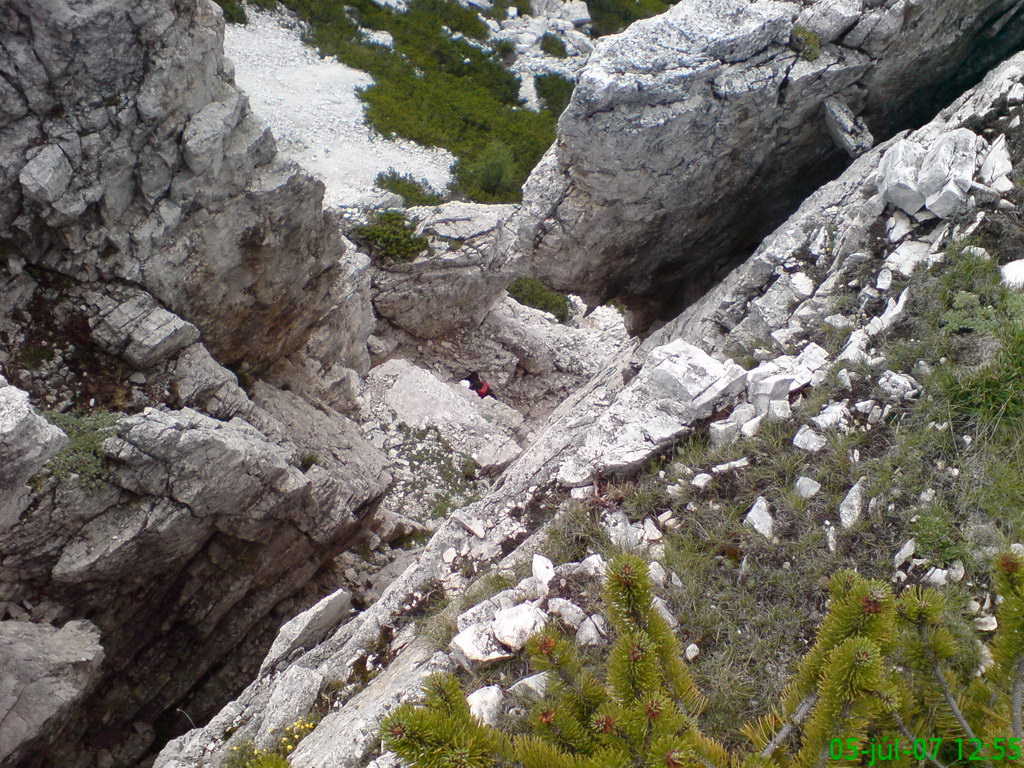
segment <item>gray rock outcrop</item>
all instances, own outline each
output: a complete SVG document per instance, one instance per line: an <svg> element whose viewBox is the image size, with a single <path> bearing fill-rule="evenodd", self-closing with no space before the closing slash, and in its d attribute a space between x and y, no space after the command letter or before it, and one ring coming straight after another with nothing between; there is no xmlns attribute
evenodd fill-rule
<svg viewBox="0 0 1024 768"><path fill-rule="evenodd" d="M796 4L734 0L683 0L661 16L637 22L622 34L602 39L581 74L570 105L560 119L556 142L526 183L513 250L530 258L534 272L558 289L575 291L594 304L618 295L634 310L639 327L692 302L799 204L805 195L840 170L846 154L862 154L867 129L881 140L931 113L1024 41L1023 8L1011 0L901 0L884 4L821 0L800 13ZM798 54L789 43L796 27L820 37L820 50ZM846 149L837 148L829 134L830 127Z"/></svg>
<svg viewBox="0 0 1024 768"><path fill-rule="evenodd" d="M63 433L35 413L30 404L27 393L9 385L0 376L0 465L5 469L0 481L0 534L13 525L29 502L29 489L25 483L66 444L67 440Z"/></svg>
<svg viewBox="0 0 1024 768"><path fill-rule="evenodd" d="M97 628L88 621L70 621L60 629L43 624L9 620L0 622L0 761L10 761L27 756L17 748L39 737L46 731L58 730L61 720L99 680L99 669L103 656Z"/></svg>
<svg viewBox="0 0 1024 768"><path fill-rule="evenodd" d="M428 236L434 252L409 263L379 263L373 273L373 303L377 312L396 326L419 338L432 339L456 328L475 327L480 323L514 277L514 271L507 255L494 247L515 207L510 205L488 205L460 202L450 202L440 206L412 209L419 223L417 231Z"/></svg>
<svg viewBox="0 0 1024 768"><path fill-rule="evenodd" d="M0 237L28 262L86 281L124 281L143 287L163 306L198 328L212 354L223 363L260 369L301 349L322 316L337 310L333 285L342 275L345 250L333 222L321 210L322 184L275 160L274 137L251 114L246 97L231 83L231 69L222 56L223 21L216 5L198 0L150 0L131 4L73 0L7 2L0 17L0 75L0 148ZM339 360L353 357L344 336L322 353ZM357 301L346 308L354 314L367 311Z"/></svg>
<svg viewBox="0 0 1024 768"><path fill-rule="evenodd" d="M349 407L369 358L366 341L374 326L368 260L347 247L333 218L322 211L323 185L276 158L273 136L253 116L222 55L223 14L209 0L144 0L130 3L95 0L15 0L0 8L0 359L6 379L0 383L0 602L41 637L86 616L102 635L88 670L55 694L52 711L11 715L31 725L3 732L6 751L23 757L18 765L136 765L157 738L154 725L173 733L211 714L255 676L280 624L339 586L320 567L362 535L389 480L385 458L338 409ZM62 665L59 648L40 643L40 664Z"/></svg>

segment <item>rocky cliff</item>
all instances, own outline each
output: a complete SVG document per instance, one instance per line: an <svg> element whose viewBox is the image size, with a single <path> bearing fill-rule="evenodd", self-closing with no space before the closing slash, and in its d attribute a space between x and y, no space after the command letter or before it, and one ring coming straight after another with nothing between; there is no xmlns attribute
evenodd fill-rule
<svg viewBox="0 0 1024 768"><path fill-rule="evenodd" d="M378 723L395 705L418 695L420 684L432 670L464 668L467 680L499 680L502 684L475 691L469 703L484 720L540 682L503 663L518 658L526 634L552 621L587 645L606 643L600 623L567 599L586 605L603 567L599 556L557 565L535 557L549 529L572 510L571 499L589 505L613 546L641 551L658 565L659 584L682 584L687 574L669 574L663 540L678 524L677 508L721 517L723 497L702 490L754 471L764 457L741 457L717 465L693 454L667 492L666 509L633 523L610 481L628 475L686 436L699 432L718 450L770 428L779 450L814 458L834 439L856 476L861 454L849 457L842 437L898 422L921 395L921 384L878 350L887 332L905 322L915 267L940 262L948 247L984 226L996 232L1014 222L1020 198L1009 178L1024 155L1018 132L1024 115L1024 59L1017 55L924 127L869 150L836 180L817 191L738 270L656 335L627 349L557 409L535 440L483 498L458 510L435 534L418 558L360 616L335 625L326 603L304 614L282 642L308 625L333 624L319 643L298 653L290 663L269 659L255 682L208 724L169 744L156 763L161 768L218 764L250 742L263 749L277 749L282 722L316 722L297 746L286 746L291 766L396 766L395 755L379 753ZM843 477L835 507L826 501L809 521L813 546L838 558L860 550L848 531L883 507L882 499L868 500L862 483ZM485 596L459 603L451 632L437 645L423 635L423 607L439 590L458 595L474 580ZM794 521L779 521L763 499L742 517L740 527L769 549L793 533ZM961 580L963 564L937 569L921 558L917 578ZM822 485L802 477L795 492L813 498ZM899 570L908 560L906 544L893 559L887 549L881 556ZM741 367L727 355L752 350L755 359ZM513 586L486 588L495 572ZM901 501L908 517L916 510L917 497ZM821 330L832 323L838 336L827 342ZM850 392L834 402L815 393ZM743 549L770 558L744 538ZM741 581L748 559L744 557L735 577ZM768 569L796 567L788 560ZM836 315L841 297L847 314Z"/></svg>
<svg viewBox="0 0 1024 768"><path fill-rule="evenodd" d="M594 580L602 569L595 559L552 566L531 558L574 500L598 509L608 538L660 559L675 513L630 520L607 486L698 431L722 446L771 424L790 449L816 453L840 422L866 431L920 396L920 383L879 351L877 342L904 314L914 265L935 262L953 240L1016 215L1024 61L1015 57L921 129L871 148L867 125L881 138L958 82L952 69L971 79L1019 33L1020 6L996 1L792 4L687 3L601 43L562 122L559 141L535 173L511 231L505 209L444 205L423 224L436 253L407 265L376 265L347 246L321 208L321 186L275 158L272 138L252 116L220 52L221 14L208 0L145 0L131 5L90 0L14 0L0 9L0 180L0 556L0 760L9 765L130 766L171 736L158 768L222 766L237 748L279 748L284 730L302 722L304 740L289 753L291 766L391 766L394 756L377 754L379 720L436 668L477 668L517 656L524 632L557 614L598 644L602 627L550 598L552 578ZM626 341L612 321L562 327L500 296L522 250L541 275L594 298L622 294L649 308L702 292L715 271L803 201L744 263L649 339ZM486 600L466 600L445 643L427 638L420 621L437 603L496 573L511 584ZM869 506L860 483L849 483L837 525L827 509L826 546ZM451 384L471 367L484 371L508 400L485 404ZM745 458L685 468L687 490L742 472ZM363 536L368 562L387 564L371 581L331 559ZM462 489L422 488L428 428L431 454ZM744 517L746 527L771 543L783 533L764 504ZM803 200L803 191L840 166L835 141L859 156L840 177ZM821 404L813 394L836 378L864 396ZM431 537L383 557L382 541ZM821 329L830 322L843 339L830 346Z"/></svg>
<svg viewBox="0 0 1024 768"><path fill-rule="evenodd" d="M527 182L514 249L529 258L535 272L557 288L578 292L593 304L618 296L634 311L634 323L643 329L657 318L666 319L701 295L820 184L837 174L850 157L871 146L872 136L882 140L930 115L1024 41L1021 6L1009 0L939 0L876 2L829 0L803 4L728 0L683 0L662 16L636 23L623 33L600 41L579 79L571 103L560 119L557 141Z"/></svg>
<svg viewBox="0 0 1024 768"><path fill-rule="evenodd" d="M276 159L273 136L253 117L222 55L223 22L219 8L206 0L147 0L137 3L34 1L5 3L0 12L0 359L0 539L0 678L0 760L9 765L133 765L152 744L204 717L254 674L281 621L337 584L321 565L360 535L389 480L385 459L336 408L350 406L355 372L368 368L367 338L373 326L366 258L347 249L333 221L321 208L323 185Z"/></svg>

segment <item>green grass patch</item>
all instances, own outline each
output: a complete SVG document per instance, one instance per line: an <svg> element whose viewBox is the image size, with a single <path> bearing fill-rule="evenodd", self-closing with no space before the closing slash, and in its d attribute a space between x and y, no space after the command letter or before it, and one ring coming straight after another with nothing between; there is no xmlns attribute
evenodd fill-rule
<svg viewBox="0 0 1024 768"><path fill-rule="evenodd" d="M45 466L52 477L62 482L76 475L83 486L96 487L108 477L109 466L102 449L103 443L112 433L112 428L122 413L102 412L76 415L49 411L42 414L48 421L62 430L68 436L68 445Z"/></svg>
<svg viewBox="0 0 1024 768"><path fill-rule="evenodd" d="M40 367L45 363L53 359L55 352L52 346L44 346L38 343L25 346L21 351L18 357L18 361L21 367L27 370L34 370Z"/></svg>
<svg viewBox="0 0 1024 768"><path fill-rule="evenodd" d="M551 33L545 33L542 37L540 45L542 52L555 58L565 58L568 56L564 42L558 37Z"/></svg>
<svg viewBox="0 0 1024 768"><path fill-rule="evenodd" d="M409 262L429 251L429 242L425 236L416 234L416 224L400 211L387 211L376 216L371 223L354 227L350 235L355 242L368 251L371 257L388 262L397 263Z"/></svg>
<svg viewBox="0 0 1024 768"><path fill-rule="evenodd" d="M819 58L821 53L821 41L818 34L807 28L800 25L794 25L791 32L791 44L803 59L809 61L813 61Z"/></svg>
<svg viewBox="0 0 1024 768"><path fill-rule="evenodd" d="M663 13L674 4L657 0L588 0L587 4L592 20L592 28L594 37L618 33L635 21Z"/></svg>
<svg viewBox="0 0 1024 768"><path fill-rule="evenodd" d="M530 277L521 277L512 282L507 289L510 296L521 304L551 313L562 323L566 322L570 315L570 306L567 296L546 288L540 280Z"/></svg>
<svg viewBox="0 0 1024 768"><path fill-rule="evenodd" d="M434 191L426 181L416 179L410 174L401 174L394 169L378 174L375 180L376 186L385 189L401 196L406 206L434 206L445 202L445 196Z"/></svg>
<svg viewBox="0 0 1024 768"><path fill-rule="evenodd" d="M568 105L575 86L574 82L558 74L549 73L540 75L535 78L536 90L543 107L555 115L560 115Z"/></svg>

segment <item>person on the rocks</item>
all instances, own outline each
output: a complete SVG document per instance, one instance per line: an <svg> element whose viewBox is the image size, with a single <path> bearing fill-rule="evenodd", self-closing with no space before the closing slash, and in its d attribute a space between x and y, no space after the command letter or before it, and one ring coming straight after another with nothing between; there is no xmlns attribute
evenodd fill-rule
<svg viewBox="0 0 1024 768"><path fill-rule="evenodd" d="M477 393L480 398L484 398L488 396L497 399L489 383L481 378L478 372L474 371L465 377L463 381L467 383L469 388Z"/></svg>

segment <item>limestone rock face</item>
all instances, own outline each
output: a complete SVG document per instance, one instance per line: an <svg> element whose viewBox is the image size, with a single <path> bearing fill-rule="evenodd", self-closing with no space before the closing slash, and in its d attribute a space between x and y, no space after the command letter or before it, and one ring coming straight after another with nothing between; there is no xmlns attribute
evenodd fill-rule
<svg viewBox="0 0 1024 768"><path fill-rule="evenodd" d="M440 206L413 209L413 215L420 220L418 231L427 235L433 245L434 255L403 264L380 263L373 272L373 303L378 313L400 328L419 338L434 338L453 329L478 326L514 276L506 257L494 246L515 206L451 202Z"/></svg>
<svg viewBox="0 0 1024 768"><path fill-rule="evenodd" d="M103 633L104 672L92 698L65 719L62 735L49 746L51 758L59 765L81 749L75 737L91 732L98 713L109 711L108 728L152 719L185 696L251 633L265 631L273 608L300 589L328 555L343 548L357 533L371 503L387 483L382 461L340 417L305 413L264 393L247 420L220 421L188 408L175 411L152 409L119 420L102 446L108 474L99 485L85 489L72 480L35 499L32 510L1 541L0 594L11 601L52 602L59 618L87 614ZM318 463L304 469L299 450L283 434L316 448ZM299 643L314 635L299 633Z"/></svg>
<svg viewBox="0 0 1024 768"><path fill-rule="evenodd" d="M641 371L587 433L583 446L567 459L559 473L559 480L566 485L584 485L595 476L605 476L639 466L655 451L682 435L695 422L708 417L742 391L746 383L747 372L731 361L720 362L697 347L680 339L652 351Z"/></svg>
<svg viewBox="0 0 1024 768"><path fill-rule="evenodd" d="M367 378L367 390L364 396L369 409L377 415L376 420L384 424L393 422L415 430L435 427L452 447L469 456L484 469L502 468L513 460L521 450L511 434L521 417L509 407L491 398L480 399L475 392L441 381L429 372L403 360L393 359L371 370Z"/></svg>
<svg viewBox="0 0 1024 768"><path fill-rule="evenodd" d="M69 621L61 630L45 624L9 620L0 622L0 760L13 765L18 757L28 755L21 748L54 727L98 680L103 653L97 628L88 621Z"/></svg>
<svg viewBox="0 0 1024 768"><path fill-rule="evenodd" d="M21 765L136 766L155 740L154 722L172 732L194 721L209 716L253 677L279 625L337 587L318 569L362 533L389 481L385 458L338 409L349 405L370 358L365 344L374 324L368 260L346 245L333 218L322 211L323 185L276 158L273 136L253 116L222 55L223 13L210 0L14 0L0 8L0 365L14 386L0 379L0 603L28 614L39 637L87 616L99 631L103 658L54 693L51 710L10 715L28 724L0 740L31 740ZM108 412L112 428L81 419L83 434L65 437L32 409L31 404L69 414ZM299 648L340 618L334 608L293 639ZM282 709L303 707L307 699L286 689L275 700ZM64 447L60 473L43 465ZM0 682L0 729L8 700Z"/></svg>
<svg viewBox="0 0 1024 768"><path fill-rule="evenodd" d="M19 0L6 4L0 16L0 74L5 83L0 88L0 238L10 241L25 260L82 280L126 281L144 288L167 309L198 328L211 352L223 363L261 368L300 349L337 297L331 286L342 276L345 250L334 223L322 211L323 184L276 160L273 135L252 116L246 97L234 86L222 53L223 20L219 8L205 0L143 0L137 3L109 3L98 0ZM345 359L352 356L343 336L322 353ZM367 305L350 301L346 311L366 314Z"/></svg>
<svg viewBox="0 0 1024 768"><path fill-rule="evenodd" d="M10 385L0 376L0 465L5 469L0 479L0 534L14 524L28 502L29 490L25 485L29 478L66 444L67 439L60 430L36 414L29 403L28 394Z"/></svg>
<svg viewBox="0 0 1024 768"><path fill-rule="evenodd" d="M912 119L929 116L963 84L1024 42L1023 9L1009 0L901 0L884 4L821 0L797 15L797 5L739 0L683 0L660 16L638 22L621 34L602 39L581 74L570 104L560 120L556 142L525 184L523 210L512 223L516 239L512 249L531 258L535 272L558 289L576 291L592 304L618 295L634 310L641 325L660 313L688 304L721 276L720 268L732 263L789 214L804 195L839 170L846 154L829 135L830 128L850 154L863 154L865 130L853 130L858 117L875 136L886 139ZM789 44L795 22L822 36L821 54L810 61L798 55Z"/></svg>

